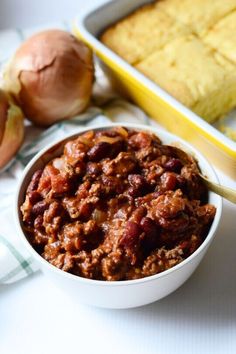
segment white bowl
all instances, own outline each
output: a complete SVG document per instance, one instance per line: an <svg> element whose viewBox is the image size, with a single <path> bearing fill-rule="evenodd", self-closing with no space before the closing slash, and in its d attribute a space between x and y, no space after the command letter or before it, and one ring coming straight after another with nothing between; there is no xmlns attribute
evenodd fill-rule
<svg viewBox="0 0 236 354"><path fill-rule="evenodd" d="M107 308L127 308L136 307L151 303L160 299L168 295L179 287L190 277L201 261L214 237L217 228L219 224L222 210L222 198L212 192L209 193L209 203L213 204L217 209L215 217L206 239L195 252L181 263L168 270L155 275L135 280L119 281L111 282L87 279L63 271L52 265L37 253L28 241L23 229L22 219L20 208L24 200L26 189L34 172L42 167L50 160L55 157L60 155L65 142L88 130L100 130L122 125L128 128L132 128L138 130L145 130L156 134L161 139L164 144L177 144L182 147L186 151L192 153L196 158L203 173L207 176L214 182L219 182L217 177L212 167L209 163L199 152L179 138L173 135L149 126L134 124L118 123L120 124L112 124L96 127L91 127L84 129L80 129L78 133L71 135L47 147L36 155L27 166L24 171L18 189L16 198L15 209L16 223L19 234L27 249L38 263L43 272L61 287L79 301L92 305Z"/></svg>

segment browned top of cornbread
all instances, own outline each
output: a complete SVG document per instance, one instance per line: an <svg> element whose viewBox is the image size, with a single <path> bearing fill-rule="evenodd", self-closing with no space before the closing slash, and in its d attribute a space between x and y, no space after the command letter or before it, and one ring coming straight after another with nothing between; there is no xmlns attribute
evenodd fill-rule
<svg viewBox="0 0 236 354"><path fill-rule="evenodd" d="M161 1L157 1L156 6L158 9L163 11L176 20L184 24L193 32L199 35L203 34L210 28L218 21L232 11L236 9L236 0L194 0L165 0Z"/></svg>
<svg viewBox="0 0 236 354"><path fill-rule="evenodd" d="M236 10L215 24L207 34L203 37L203 41L209 45L216 49L221 53L227 58L235 63L236 63Z"/></svg>
<svg viewBox="0 0 236 354"><path fill-rule="evenodd" d="M146 59L136 65L136 68L154 81L183 103L189 107L193 107L200 101L213 93L217 96L224 84L234 73L235 69L233 65L193 35L189 35L178 38L169 43L162 49L155 52Z"/></svg>
<svg viewBox="0 0 236 354"><path fill-rule="evenodd" d="M109 28L102 34L101 41L118 54L128 62L134 64L145 58L154 51L161 48L170 41L178 36L189 33L188 28L176 21L166 13L156 8L155 4L150 4L140 8L131 14Z"/></svg>
<svg viewBox="0 0 236 354"><path fill-rule="evenodd" d="M210 122L230 111L236 104L236 40L234 35L236 27L236 0L199 0L195 1L189 0L159 0L140 8L105 31L101 38L105 44L122 57L188 107Z"/></svg>

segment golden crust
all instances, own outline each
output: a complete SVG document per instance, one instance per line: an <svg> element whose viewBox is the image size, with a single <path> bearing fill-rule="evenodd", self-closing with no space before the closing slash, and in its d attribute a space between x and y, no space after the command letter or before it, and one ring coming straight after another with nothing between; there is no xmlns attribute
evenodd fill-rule
<svg viewBox="0 0 236 354"><path fill-rule="evenodd" d="M203 34L217 22L232 11L236 9L236 0L196 0L198 1L190 0L164 0L156 2L156 7L161 10L166 12L170 16L179 21L190 28L194 33L199 35Z"/></svg>
<svg viewBox="0 0 236 354"><path fill-rule="evenodd" d="M220 21L203 37L203 41L211 46L217 50L227 58L235 63L236 63L236 35L235 37L236 29L236 11L232 12L232 13L225 17Z"/></svg>
<svg viewBox="0 0 236 354"><path fill-rule="evenodd" d="M177 22L165 13L156 8L155 4L151 4L142 7L106 30L101 36L101 41L111 49L131 64L136 63L143 59L156 50L161 48L167 43L178 36L189 33L189 30L184 26Z"/></svg>
<svg viewBox="0 0 236 354"><path fill-rule="evenodd" d="M236 0L196 0L160 0L151 4L143 6L125 18L109 28L102 35L100 40L106 45L185 105L210 122L227 113L236 105L236 42L234 34L236 30Z"/></svg>
<svg viewBox="0 0 236 354"><path fill-rule="evenodd" d="M181 102L209 121L212 121L232 108L236 103L236 82L235 67L229 62L209 47L203 44L198 38L193 35L189 35L174 40L162 49L154 53L135 67Z"/></svg>

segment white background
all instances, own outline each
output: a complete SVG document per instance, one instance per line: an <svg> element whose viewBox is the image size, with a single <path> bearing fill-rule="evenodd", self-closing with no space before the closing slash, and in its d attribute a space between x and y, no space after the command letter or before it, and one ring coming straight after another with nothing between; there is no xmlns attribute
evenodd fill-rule
<svg viewBox="0 0 236 354"><path fill-rule="evenodd" d="M58 290L43 274L39 273L11 286L0 287L0 354L42 354L46 353L115 354L137 354L141 353L156 354L198 353L231 354L236 353L236 226L236 207L225 201L222 222L216 237L205 258L195 273L187 283L174 293L161 301L145 307L131 310L103 310L81 305L69 296L66 291ZM80 9L102 2L98 0L41 0L37 1L29 0L0 0L0 29L14 27L25 28L50 22L73 19ZM221 174L219 174L222 183L235 188L235 182Z"/></svg>
<svg viewBox="0 0 236 354"><path fill-rule="evenodd" d="M99 4L106 2L105 0L0 0L0 29L10 28L15 27L22 28L26 28L34 26L43 24L54 21L62 21L66 20L69 21L74 19L76 15L82 10L80 9L86 9Z"/></svg>

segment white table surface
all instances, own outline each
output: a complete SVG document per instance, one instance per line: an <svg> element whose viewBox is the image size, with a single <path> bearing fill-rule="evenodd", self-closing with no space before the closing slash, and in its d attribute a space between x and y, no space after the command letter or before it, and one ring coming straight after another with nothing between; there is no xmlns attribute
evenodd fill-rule
<svg viewBox="0 0 236 354"><path fill-rule="evenodd" d="M196 353L232 354L236 352L236 206L225 201L221 225L213 242L206 256L193 276L178 290L164 299L151 305L140 308L128 310L107 310L94 308L83 305L70 298L66 291L59 289L40 272L22 281L9 286L0 286L0 354L37 354L52 353L63 354L67 353L96 354L131 354L135 353L162 354ZM91 6L91 4L104 2L97 0L65 0L60 1L52 0L43 0L36 2L32 0L0 0L0 28L17 26L26 27L50 21L68 20L76 11L79 6ZM236 188L236 182L219 172L220 179L223 184ZM49 14L45 7L48 2L51 10L56 3L60 4ZM26 9L28 5L28 12L20 11L16 14L16 9Z"/></svg>
<svg viewBox="0 0 236 354"><path fill-rule="evenodd" d="M54 353L63 354L67 353L100 354L145 354L175 354L180 353L197 354L201 353L232 354L236 352L236 239L235 224L236 206L224 201L224 207L221 225L213 242L205 258L191 278L180 288L172 294L158 302L141 308L126 310L109 310L94 308L78 303L67 294L66 290L59 289L40 272L22 281L9 286L0 287L0 353L5 354L35 354ZM235 182L219 173L221 182L235 187Z"/></svg>

